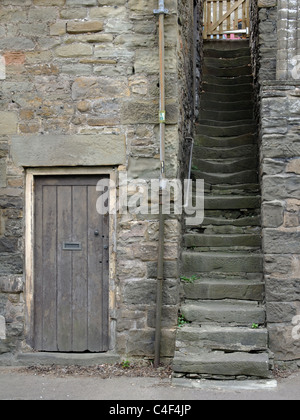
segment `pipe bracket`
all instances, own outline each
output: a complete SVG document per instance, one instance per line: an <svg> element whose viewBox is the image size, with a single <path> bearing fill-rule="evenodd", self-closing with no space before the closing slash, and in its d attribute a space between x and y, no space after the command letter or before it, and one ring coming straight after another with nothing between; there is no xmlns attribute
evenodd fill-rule
<svg viewBox="0 0 300 420"><path fill-rule="evenodd" d="M162 9L155 9L154 8L153 13L158 15L163 14L167 15L168 13L169 15L169 10L164 8L160 8Z"/></svg>

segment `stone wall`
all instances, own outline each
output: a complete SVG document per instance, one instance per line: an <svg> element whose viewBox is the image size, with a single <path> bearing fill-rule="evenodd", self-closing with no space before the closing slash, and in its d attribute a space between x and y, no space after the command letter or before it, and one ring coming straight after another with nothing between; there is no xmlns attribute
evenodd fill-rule
<svg viewBox="0 0 300 420"><path fill-rule="evenodd" d="M259 19L258 28L259 61L259 81L268 80L276 80L277 48L277 0L261 0L257 2L258 8L258 15Z"/></svg>
<svg viewBox="0 0 300 420"><path fill-rule="evenodd" d="M296 54L299 37L297 25L298 2L281 0L258 0L259 12L260 68L259 78L261 85L261 149L260 147L262 190L262 214L264 265L266 285L266 302L270 349L274 354L276 364L289 363L295 367L299 364L300 354L299 318L300 310L299 288L300 284L299 214L300 210L299 193L299 159L300 87L297 61L293 62L292 57Z"/></svg>
<svg viewBox="0 0 300 420"><path fill-rule="evenodd" d="M300 84L284 82L268 82L262 86L262 135L261 156L263 212L263 248L265 259L266 298L267 304L267 318L271 351L274 352L276 362L300 360L300 337L298 331L300 308L300 202L300 158L299 135L300 113Z"/></svg>
<svg viewBox="0 0 300 420"><path fill-rule="evenodd" d="M282 80L291 80L294 78L292 72L295 64L294 59L299 60L300 48L300 24L299 20L300 12L300 5L298 0L278 0L278 40L277 63L277 79Z"/></svg>
<svg viewBox="0 0 300 420"><path fill-rule="evenodd" d="M20 350L25 343L24 330L24 273L23 266L24 244L24 167L88 166L109 165L133 179L147 179L159 177L159 136L158 17L152 13L159 6L156 0L3 0L0 7L0 53L6 63L6 79L0 80L0 345L0 353ZM115 349L123 355L152 357L154 336L158 221L155 215L128 214L118 215L116 237L117 262L112 295L115 300L115 311L109 315L116 320ZM180 143L190 128L188 100L192 77L189 56L192 50L187 29L192 21L193 2L165 0L170 13L166 18L166 169L168 178L175 178L179 175ZM163 321L163 356L173 356L179 299L178 282L178 261L181 226L179 220L175 218L166 221L166 258ZM75 158L69 158L72 147Z"/></svg>

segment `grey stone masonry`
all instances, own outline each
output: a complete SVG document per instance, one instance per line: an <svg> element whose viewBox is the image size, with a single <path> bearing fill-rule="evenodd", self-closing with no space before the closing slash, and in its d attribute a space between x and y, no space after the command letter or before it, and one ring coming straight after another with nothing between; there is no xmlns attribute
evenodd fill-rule
<svg viewBox="0 0 300 420"><path fill-rule="evenodd" d="M298 0L278 0L278 40L277 63L277 79L284 80L300 80L300 74L295 67L297 67L300 57L299 58L300 50L300 5Z"/></svg>
<svg viewBox="0 0 300 420"><path fill-rule="evenodd" d="M300 338L298 331L300 308L300 249L299 245L300 237L300 150L299 143L300 105L300 84L279 81L281 82L265 83L262 88L262 134L261 157L262 192L262 210L264 267L266 286L267 319L268 325L270 349L275 355L275 361L294 361L300 358Z"/></svg>
<svg viewBox="0 0 300 420"><path fill-rule="evenodd" d="M31 280L28 270L30 241L25 241L25 210L30 193L25 188L26 171L34 170L44 174L59 171L64 174L79 172L84 175L94 170L115 173L118 180L120 174L126 173L129 179L158 179L160 171L159 112L159 77L158 16L152 12L158 7L158 0L0 0L0 59L5 62L6 76L0 75L0 356L12 353L32 352L27 335L28 321L25 316L34 297L28 284ZM154 357L154 352L158 234L159 224L157 214L116 214L111 234L114 251L110 269L110 289L109 293L111 330L110 335L112 350L124 357ZM166 87L166 177L177 180L180 173L182 143L186 137L190 137L193 124L193 103L195 94L193 90L193 37L194 1L166 0L165 5L169 12L165 19ZM166 219L164 302L163 306L162 357L171 358L174 354L179 302L179 261L181 234L181 224L178 218ZM31 224L26 218L26 229Z"/></svg>

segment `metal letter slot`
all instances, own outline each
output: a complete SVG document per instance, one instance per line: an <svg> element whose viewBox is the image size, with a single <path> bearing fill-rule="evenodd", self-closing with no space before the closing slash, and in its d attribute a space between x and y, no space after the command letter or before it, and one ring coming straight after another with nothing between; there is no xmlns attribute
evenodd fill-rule
<svg viewBox="0 0 300 420"><path fill-rule="evenodd" d="M64 242L63 245L63 250L72 251L81 251L82 249L82 244L79 242Z"/></svg>

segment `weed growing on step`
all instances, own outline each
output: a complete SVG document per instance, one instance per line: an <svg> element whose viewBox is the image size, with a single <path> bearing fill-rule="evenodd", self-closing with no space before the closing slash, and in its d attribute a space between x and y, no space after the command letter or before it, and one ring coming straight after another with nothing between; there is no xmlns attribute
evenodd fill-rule
<svg viewBox="0 0 300 420"><path fill-rule="evenodd" d="M179 314L178 319L178 327L180 328L189 323L182 314Z"/></svg>
<svg viewBox="0 0 300 420"><path fill-rule="evenodd" d="M252 329L258 329L259 327L259 325L255 323L252 324Z"/></svg>
<svg viewBox="0 0 300 420"><path fill-rule="evenodd" d="M194 275L190 277L185 276L181 276L181 278L180 279L185 282L188 283L189 283L193 284L195 281L200 279L199 276L195 275Z"/></svg>

